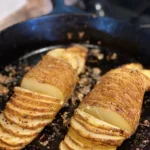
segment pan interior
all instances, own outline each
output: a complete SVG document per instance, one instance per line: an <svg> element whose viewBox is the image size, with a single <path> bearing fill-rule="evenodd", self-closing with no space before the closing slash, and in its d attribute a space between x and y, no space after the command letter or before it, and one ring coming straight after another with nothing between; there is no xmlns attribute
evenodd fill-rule
<svg viewBox="0 0 150 150"><path fill-rule="evenodd" d="M69 125L69 120L73 113L75 108L77 107L82 99L93 87L101 75L105 74L109 70L117 67L123 64L133 62L137 62L136 58L129 57L121 53L115 53L113 49L107 47L103 47L103 45L100 45L82 44L87 47L89 51L88 54L85 71L80 75L80 79L77 85L74 93L72 97L70 98L68 103L60 110L55 119L51 124L46 127L32 143L27 146L24 150L49 150L47 149L54 150L58 150L59 143L64 137L68 129ZM52 46L41 49L28 53L17 60L6 66L2 68L0 74L10 76L13 78L12 82L3 85L9 88L9 92L8 95L4 95L0 96L0 110L3 110L6 103L13 92L13 87L20 84L21 79L25 73L37 63L48 50L51 50L57 48L70 46L68 45L59 45L57 46ZM140 148L144 150L150 149L150 144L148 139L150 139L150 125L144 123L148 123L150 120L150 93L146 93L144 98L144 102L142 110L141 118L139 126L134 135L130 139L126 140L118 150L135 150L136 148Z"/></svg>

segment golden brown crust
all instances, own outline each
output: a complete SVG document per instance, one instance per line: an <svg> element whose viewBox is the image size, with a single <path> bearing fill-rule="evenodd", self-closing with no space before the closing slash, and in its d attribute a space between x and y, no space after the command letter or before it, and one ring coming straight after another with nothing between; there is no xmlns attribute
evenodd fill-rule
<svg viewBox="0 0 150 150"><path fill-rule="evenodd" d="M12 99L16 101L20 101L24 103L24 104L28 104L31 105L31 106L36 104L37 107L41 107L41 106L45 108L50 107L48 108L54 107L52 108L60 107L61 106L59 102L57 103L52 100L43 99L43 100L39 98L40 99L35 99L31 97L26 97L26 96L15 93L14 93L12 97Z"/></svg>
<svg viewBox="0 0 150 150"><path fill-rule="evenodd" d="M114 130L108 131L110 130L95 127L82 120L82 119L75 115L74 118L74 119L88 130L88 131L99 134L103 134L113 136L118 136L122 135L122 133L113 131Z"/></svg>
<svg viewBox="0 0 150 150"><path fill-rule="evenodd" d="M78 75L84 68L86 54L85 49L80 47L80 48L69 50L62 49L60 50L55 50L51 53L49 53L34 67L24 76L21 83L21 87L14 87L14 93L10 99L10 100L6 105L4 111L0 115L0 149L7 150L16 150L24 148L28 144L32 141L45 126L52 122L56 114L65 103L71 95L75 87L77 81ZM65 53L63 57L61 57L61 53ZM66 145L65 146L69 150L71 149ZM83 63L80 66L80 61Z"/></svg>
<svg viewBox="0 0 150 150"><path fill-rule="evenodd" d="M41 107L39 107L36 105L35 104L33 108L33 106L28 104L27 102L27 104L19 100L12 98L10 99L12 104L16 107L20 108L21 109L33 111L38 112L49 112L51 109L52 112L56 110L56 107L54 107L51 105L48 107L42 107L42 104Z"/></svg>
<svg viewBox="0 0 150 150"><path fill-rule="evenodd" d="M56 58L46 55L40 63L28 72L25 76L25 78L30 78L34 79L40 83L48 84L54 86L60 90L63 94L64 98L67 99L70 95L74 89L76 81L75 71L72 69L71 65L70 65L62 60L60 60Z"/></svg>
<svg viewBox="0 0 150 150"><path fill-rule="evenodd" d="M15 106L11 103L7 103L4 111L7 111L11 113L16 116L18 116L22 118L31 119L52 119L55 115L55 113L53 112L48 112L44 113L46 112L42 113L34 111L24 110Z"/></svg>
<svg viewBox="0 0 150 150"><path fill-rule="evenodd" d="M46 119L46 120L42 118L43 119L34 119L34 122L33 119L31 119L21 118L17 116L13 117L15 116L8 111L4 111L3 113L6 119L11 122L16 124L24 128L31 129L35 130L36 129L40 128L49 124L52 120L53 119Z"/></svg>
<svg viewBox="0 0 150 150"><path fill-rule="evenodd" d="M108 109L110 109L117 112L118 113L127 120L127 121L132 127L132 131L134 131L139 119L142 103L143 98L145 91L146 84L143 82L145 82L142 77L143 77L140 72L133 70L125 68L120 68L111 71L107 73L107 74L103 76L99 84L97 84L93 90L86 97L83 103L85 103L94 106L104 107ZM103 99L100 97L104 96L104 98ZM105 99L105 104L104 102Z"/></svg>
<svg viewBox="0 0 150 150"><path fill-rule="evenodd" d="M88 141L94 146L95 141L99 142L99 146L103 145L107 145L118 146L127 138L132 135L137 127L141 113L141 109L143 101L143 97L146 90L150 88L150 70L143 70L142 65L138 64L129 64L117 69L112 70L105 74L96 85L92 91L87 95L81 103L78 109L76 110L74 115L71 120L71 127L67 135L67 140L63 140L67 143L67 142L71 144L70 139L75 143L84 146ZM117 121L121 121L114 118L102 118L106 116L106 112L107 112L107 117L117 117L126 123L126 127L121 124L117 126ZM112 120L112 126L110 125L111 119L116 120L116 125ZM82 138L80 142L77 138L78 135ZM77 135L74 137L73 133L72 133L71 129ZM108 116L109 112L114 114ZM97 113L103 113L103 115L99 114ZM103 110L107 111L103 112L101 111Z"/></svg>
<svg viewBox="0 0 150 150"><path fill-rule="evenodd" d="M76 133L85 138L90 139L93 141L99 142L103 144L104 145L109 145L116 146L121 144L124 138L125 137L119 136L111 136L103 134L98 134L91 132L86 129L78 122L73 118L75 117L72 117L71 122L71 126L76 132Z"/></svg>
<svg viewBox="0 0 150 150"><path fill-rule="evenodd" d="M47 99L47 102L59 103L60 100L54 97L47 96L47 95L36 92L30 91L26 89L24 89L20 87L15 87L14 90L14 95L19 94L19 95L27 97L29 99L35 100L33 99L35 99L39 101L40 102L42 102L44 99L44 103Z"/></svg>

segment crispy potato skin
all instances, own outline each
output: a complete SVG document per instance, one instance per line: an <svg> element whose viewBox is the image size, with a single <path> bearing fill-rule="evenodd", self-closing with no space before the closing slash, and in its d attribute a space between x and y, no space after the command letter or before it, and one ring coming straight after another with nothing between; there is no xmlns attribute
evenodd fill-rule
<svg viewBox="0 0 150 150"><path fill-rule="evenodd" d="M78 78L78 74L83 70L85 62L86 57L86 53L85 48L75 46L68 50L67 49L55 50L51 52L44 56L40 62L35 66L24 76L22 80L21 87L15 87L14 92L2 113L0 115L0 149L5 150L19 150L23 148L33 140L37 137L38 133L42 131L46 125L52 122L60 108L62 107L71 95L75 87ZM79 60L81 60L82 64L80 67ZM39 88L36 88L35 85L39 85ZM67 147L66 145L62 145L62 147Z"/></svg>
<svg viewBox="0 0 150 150"><path fill-rule="evenodd" d="M74 89L77 80L77 76L75 76L76 72L73 69L70 64L67 63L62 60L57 59L57 58L52 57L48 55L46 55L41 62L40 62L32 69L25 75L25 78L31 78L39 82L39 83L43 83L46 84L51 85L59 89L62 93L64 97L64 99L68 99L68 98L71 94Z"/></svg>
<svg viewBox="0 0 150 150"><path fill-rule="evenodd" d="M138 124L140 116L143 99L143 98L146 88L147 83L146 82L143 75L138 71L137 71L130 69L124 68L120 68L118 69L112 70L102 77L100 83L96 85L94 89L87 95L83 102L85 104L93 106L98 106L107 108L116 112L126 119L126 120L130 125L132 129L132 133L134 132ZM102 100L101 95L105 97ZM110 105L110 101L111 103L113 105ZM95 103L94 99L95 100L97 101Z"/></svg>
<svg viewBox="0 0 150 150"><path fill-rule="evenodd" d="M82 146L87 146L88 140L90 144L89 150L97 150L94 147L95 141L99 141L99 146L103 145L108 146L114 146L113 148L115 149L122 144L123 141L134 133L138 125L140 117L143 100L144 95L146 91L150 89L150 71L143 69L142 64L137 64L131 63L133 64L128 64L116 69L114 69L105 74L95 86L91 92L86 96L79 106L75 111L74 115L71 120L71 126L68 132L66 137L63 142L67 145L74 145L69 139L68 137L75 139L77 145L83 150ZM114 112L123 118L129 125L130 129L129 131L119 128L110 125L102 122L100 117L96 117L100 114L93 113L92 109L98 109L103 108L108 111ZM100 135L106 135L102 139ZM60 145L60 150L64 150L61 147ZM78 134L81 138L77 138ZM121 138L118 137L123 137Z"/></svg>

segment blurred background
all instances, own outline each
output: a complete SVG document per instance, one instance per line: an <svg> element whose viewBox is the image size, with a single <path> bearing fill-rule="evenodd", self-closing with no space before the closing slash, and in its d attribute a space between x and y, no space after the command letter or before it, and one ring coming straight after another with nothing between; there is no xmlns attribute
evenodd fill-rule
<svg viewBox="0 0 150 150"><path fill-rule="evenodd" d="M79 0L75 0L75 4L73 6L75 7L70 7L70 10L66 9L63 9L67 12L77 12L81 10L84 12L88 13L92 13L104 17L102 16L107 16L128 22L139 24L149 24L150 22L150 0ZM61 4L62 2L61 0L56 0L54 3L57 9ZM77 8L80 10L75 9L73 8ZM58 11L59 13L59 8ZM69 0L71 1L73 0Z"/></svg>
<svg viewBox="0 0 150 150"><path fill-rule="evenodd" d="M102 17L106 17L104 16L110 17L127 22L129 22L133 24L137 24L142 28L150 28L150 0L4 0L6 1L0 0L0 30L2 30L12 25L25 20L32 18L38 17L44 15L48 15L62 13L90 13L95 14Z"/></svg>

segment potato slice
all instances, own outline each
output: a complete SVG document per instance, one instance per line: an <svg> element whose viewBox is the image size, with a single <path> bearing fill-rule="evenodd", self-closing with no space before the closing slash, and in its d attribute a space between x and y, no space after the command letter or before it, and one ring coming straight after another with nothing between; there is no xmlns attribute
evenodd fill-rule
<svg viewBox="0 0 150 150"><path fill-rule="evenodd" d="M48 108L48 110L52 109L52 110L54 109L55 111L60 109L61 107L62 106L58 103L54 103L49 100L50 101L44 100L40 101L40 99L38 102L38 99L35 99L31 98L21 95L15 93L15 94L11 97L15 99L12 100L18 103L21 101L23 104L29 106L27 105L33 106L38 109L39 108L47 110Z"/></svg>
<svg viewBox="0 0 150 150"><path fill-rule="evenodd" d="M64 141L65 144L72 150L84 150L86 149L82 148L78 145L72 141L70 137L66 135ZM89 149L87 148L87 150L91 150Z"/></svg>
<svg viewBox="0 0 150 150"><path fill-rule="evenodd" d="M64 140L65 144L72 149L88 149L90 148L94 150L105 149L109 149L107 146L112 146L110 149L115 149L120 146L123 141L133 134L138 124L140 116L142 104L143 102L143 98L145 91L150 90L150 70L144 70L141 64L129 64L117 69L112 70L105 74L101 79L99 83L97 83L93 90L87 95L81 103L79 107L75 111L75 113L71 120L71 126ZM104 147L99 148L103 145Z"/></svg>
<svg viewBox="0 0 150 150"><path fill-rule="evenodd" d="M65 54L63 53L67 50L64 48L56 48L58 49L48 51L47 55L51 56L56 58L63 59L62 56Z"/></svg>
<svg viewBox="0 0 150 150"><path fill-rule="evenodd" d="M46 94L57 98L62 100L63 101L69 98L71 94L74 89L76 82L77 77L75 72L71 65L65 62L60 59L55 58L48 55L46 55L40 63L29 71L22 80L21 87L28 89L32 91L37 91L37 92Z"/></svg>
<svg viewBox="0 0 150 150"><path fill-rule="evenodd" d="M25 75L21 83L21 87L16 87L12 96L10 100L6 105L5 109L0 115L0 148L6 149L10 150L14 148L14 150L21 149L31 142L37 135L47 124L51 123L59 109L61 108L71 95L75 87L78 78L77 75L82 71L83 67L83 61L85 64L85 58L86 52L81 47L76 50L71 50L67 52L67 51L63 49L59 49L52 52L43 57L43 59L33 68ZM64 149L71 150L64 142L61 147Z"/></svg>
<svg viewBox="0 0 150 150"><path fill-rule="evenodd" d="M60 147L60 150L70 150L63 141L60 143L59 149Z"/></svg>
<svg viewBox="0 0 150 150"><path fill-rule="evenodd" d="M20 146L25 145L31 142L36 136L28 137L20 137L14 136L11 134L2 129L1 125L0 127L0 137L1 141L2 141L7 144L11 146Z"/></svg>
<svg viewBox="0 0 150 150"><path fill-rule="evenodd" d="M24 118L20 116L15 115L17 116L15 116L10 112L6 110L5 109L3 113L4 115L7 120L16 124L27 129L31 129L35 130L33 129L39 129L37 128L43 127L47 125L52 122L52 119L42 119L44 118L36 119L30 119Z"/></svg>
<svg viewBox="0 0 150 150"><path fill-rule="evenodd" d="M22 109L27 110L33 111L37 112L35 111L40 112L53 112L57 111L58 108L57 107L53 107L53 105L52 104L46 107L45 107L41 105L41 107L36 104L38 103L34 102L33 105L29 104L26 100L26 103L23 103L25 102L21 100L23 99L13 98L12 96L11 101L11 103L15 106ZM34 108L33 106L34 104Z"/></svg>
<svg viewBox="0 0 150 150"><path fill-rule="evenodd" d="M18 150L22 149L22 146L11 146L7 144L0 140L0 148L4 150Z"/></svg>
<svg viewBox="0 0 150 150"><path fill-rule="evenodd" d="M79 65L78 58L74 56L73 55L68 53L69 52L65 52L63 56L63 60L67 62L71 65L74 70L76 70L77 74L78 72Z"/></svg>
<svg viewBox="0 0 150 150"><path fill-rule="evenodd" d="M100 142L93 141L89 139L83 137L76 133L76 131L71 127L70 126L69 131L67 134L70 138L72 138L73 141L79 145L81 146L79 147L85 147L83 148L91 147L95 146L100 145Z"/></svg>
<svg viewBox="0 0 150 150"><path fill-rule="evenodd" d="M88 123L87 122L87 121L82 120L82 118L78 116L80 115L74 115L74 119L84 127L86 127L84 128L91 132L99 134L103 134L113 136L113 135L118 136L122 136L122 132L117 132L112 130L108 130L104 128L98 128L93 126Z"/></svg>
<svg viewBox="0 0 150 150"><path fill-rule="evenodd" d="M84 148L88 149L89 148L95 150L100 150L98 149L102 150L100 149L112 150L116 149L116 147L107 145L99 145L101 144L100 142L96 142L86 138L84 138L78 134L76 132L74 129L70 128L68 134L68 135L72 140L73 142L74 140L74 144L75 143L81 147Z"/></svg>
<svg viewBox="0 0 150 150"><path fill-rule="evenodd" d="M99 114L99 119L103 120L104 119L112 119L111 113L112 115L112 113L116 116L112 118L117 118L115 122L117 123L115 124L110 120L108 120L108 123L117 126L118 119L120 119L118 126L119 128L127 130L130 134L131 135L135 130L139 121L139 119L141 111L142 101L147 85L146 80L144 80L144 76L140 72L125 68L120 68L111 71L107 73L102 78L100 83L96 85L94 89L88 94L83 102L85 104L94 107L99 107L97 110L97 114ZM98 95L103 95L111 98L108 104L108 98L107 99L103 99ZM102 110L100 113L101 108L103 108L107 111L101 114ZM110 78L110 77L116 79L116 82L113 80L112 84ZM108 87L105 83L109 81L110 85ZM128 84L130 79L131 81L132 79L132 84ZM121 86L114 86L113 81L116 85L117 84ZM127 93L130 93L130 97L129 99L129 94L126 97ZM103 118L103 114L106 114L105 118ZM128 102L132 101L133 102L127 104L127 100ZM123 124L120 122L124 122ZM103 87L106 86L107 88ZM129 89L131 88L132 90ZM115 99L114 101L112 100ZM122 103L123 105L120 104Z"/></svg>
<svg viewBox="0 0 150 150"><path fill-rule="evenodd" d="M19 95L25 98L28 98L26 103L28 103L28 100L30 103L31 99L34 103L36 100L36 103L40 102L40 106L42 103L46 103L47 106L49 103L55 105L53 106L61 104L60 103L60 99L55 98L57 97L47 96L47 95L36 92L33 92L26 89L24 89L20 87L15 87L14 89L14 93L13 97L15 95Z"/></svg>
<svg viewBox="0 0 150 150"><path fill-rule="evenodd" d="M78 75L79 74L84 70L85 62L87 54L87 49L84 47L80 45L73 45L73 46L66 49L66 50L61 48L54 50L56 51L51 51L46 54L49 55L53 57L59 58L65 61L66 62L67 62L71 65L73 69L77 70Z"/></svg>
<svg viewBox="0 0 150 150"><path fill-rule="evenodd" d="M59 49L55 49L55 51L50 51L46 54L49 55L50 55L50 56L64 60L64 61L69 63L72 67L73 69L77 70L79 66L78 67L78 62L77 58L73 56L73 55L68 53L67 51L66 53L67 50L61 48Z"/></svg>
<svg viewBox="0 0 150 150"><path fill-rule="evenodd" d="M29 137L37 135L43 128L43 127L38 128L35 130L31 129L27 129L20 126L9 121L5 118L3 114L0 114L0 124L4 130L11 134L15 136L24 137Z"/></svg>
<svg viewBox="0 0 150 150"><path fill-rule="evenodd" d="M88 112L86 113L90 114L104 122L109 123L107 124L112 125L118 128L118 130L120 133L121 134L127 137L130 135L131 131L131 126L129 124L122 116L115 112L109 109L101 107L91 106L93 107L89 106L87 108L86 104L82 104L82 107L81 108L85 107L84 108L84 112ZM120 120L119 122L117 121ZM116 131L115 129L114 131Z"/></svg>
<svg viewBox="0 0 150 150"><path fill-rule="evenodd" d="M131 133L131 126L129 124L122 116L115 112L111 110L105 108L99 107L95 107L95 109L100 119L108 123L118 127L123 130L128 132Z"/></svg>
<svg viewBox="0 0 150 150"><path fill-rule="evenodd" d="M94 141L98 141L104 144L108 144L110 145L117 146L121 144L124 139L124 137L120 136L111 136L103 134L98 134L91 132L87 130L80 124L73 118L75 117L72 117L71 122L71 126L77 133L83 137L88 138Z"/></svg>
<svg viewBox="0 0 150 150"><path fill-rule="evenodd" d="M6 105L5 110L9 111L10 112L15 115L19 116L23 118L30 119L28 118L33 119L38 119L40 118L47 119L51 118L49 119L53 119L56 113L57 112L39 112L32 110L23 110L23 109L18 107L14 105L10 102L9 101Z"/></svg>
<svg viewBox="0 0 150 150"><path fill-rule="evenodd" d="M87 48L84 47L80 45L75 44L77 45L73 45L72 47L67 48L66 53L68 53L75 57L75 59L79 60L78 61L78 68L77 73L80 74L84 69L86 59L87 55Z"/></svg>
<svg viewBox="0 0 150 150"><path fill-rule="evenodd" d="M124 131L119 128L108 123L97 118L98 117L92 116L93 115L87 113L82 110L78 109L75 110L75 115L78 115L81 119L85 121L91 125L95 127L109 130L116 132L119 132L121 135L121 133L126 136L130 134L129 133ZM80 105L79 108L81 108Z"/></svg>
<svg viewBox="0 0 150 150"><path fill-rule="evenodd" d="M74 142L70 136L66 136L64 140L65 144L72 150L116 150L116 148L115 147L107 146L97 146L87 147L89 146L85 147L87 146L83 147L82 147L75 142Z"/></svg>
<svg viewBox="0 0 150 150"><path fill-rule="evenodd" d="M40 83L34 79L28 78L26 78L24 77L21 83L21 87L32 91L35 92L41 93L47 95L54 97L56 97L56 98L61 100L61 102L64 98L62 92L54 86L48 84Z"/></svg>
<svg viewBox="0 0 150 150"><path fill-rule="evenodd" d="M142 74L143 74L149 78L150 78L150 70L143 69L142 71L141 69Z"/></svg>

